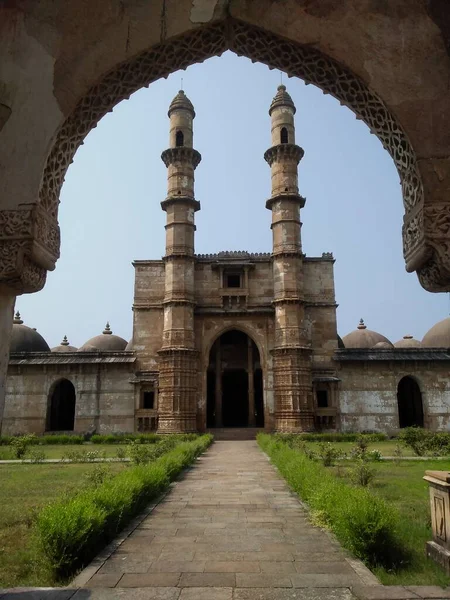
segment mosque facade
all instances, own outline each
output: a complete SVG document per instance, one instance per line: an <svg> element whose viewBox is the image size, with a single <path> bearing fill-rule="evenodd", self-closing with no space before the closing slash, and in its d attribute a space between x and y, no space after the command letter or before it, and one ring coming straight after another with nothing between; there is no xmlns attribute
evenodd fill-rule
<svg viewBox="0 0 450 600"><path fill-rule="evenodd" d="M170 145L161 155L168 172L168 192L160 207L166 212L166 247L163 259L134 261L135 281L133 312L133 336L130 342L112 333L110 326L77 349L65 339L52 350L37 331L25 325L17 312L14 318L2 434L72 431L80 433L141 432L177 433L230 428L255 428L285 432L322 431L382 431L391 433L411 424L438 430L450 429L450 317L436 324L420 342L409 335L394 344L382 335L367 328L362 319L356 329L341 339L337 332L333 254L325 252L319 257L309 257L302 252L300 214L305 202L298 189L298 165L305 153L295 140L295 106L284 85L280 85L270 107L272 145L263 155L271 171L272 190L265 207L272 213L272 249L269 254L225 251L208 255L194 254L195 214L201 207L194 194L194 172L202 159L193 142L194 106L181 90L169 106Z"/></svg>

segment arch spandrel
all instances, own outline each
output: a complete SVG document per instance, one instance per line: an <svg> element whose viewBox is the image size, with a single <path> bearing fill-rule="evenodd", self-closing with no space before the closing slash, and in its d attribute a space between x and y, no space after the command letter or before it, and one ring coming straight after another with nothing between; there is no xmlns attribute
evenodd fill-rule
<svg viewBox="0 0 450 600"><path fill-rule="evenodd" d="M100 75L97 83L80 98L74 109L56 133L47 161L39 192L38 209L44 216L45 227L36 227L36 216L27 221L26 211L9 211L0 241L0 283L11 287L18 293L34 291L43 286L46 269L53 269L59 254L59 232L57 221L59 195L66 171L79 145L98 121L118 103L140 88L174 71L229 50L315 84L347 106L377 135L394 160L400 176L406 213L403 231L405 261L409 271L416 270L423 286L432 291L448 290L450 286L450 255L443 230L449 227L447 193L442 206L433 203L437 184L424 176L425 166L419 168L416 155L399 121L378 94L348 68L318 49L330 50L322 40L311 44L303 44L234 18L224 18L223 12L213 10L209 16L200 12L193 21L184 23L188 30L181 34L180 25L174 26L174 16L165 15L160 38L162 42L120 63L104 75ZM16 219L28 224L27 232L10 234L8 225ZM361 74L361 56L346 55L348 65ZM238 1L231 6L232 15L246 12ZM381 77L367 76L373 86ZM267 26L267 18L259 12L261 21ZM279 21L268 27L279 28ZM324 21L324 32L330 23ZM125 49L122 56L126 57L129 49ZM173 31L180 35L170 38ZM287 16L280 13L281 21ZM198 27L203 21L209 24ZM325 20L331 15L321 15ZM295 27L288 31L295 34ZM217 17L223 20L213 21Z"/></svg>

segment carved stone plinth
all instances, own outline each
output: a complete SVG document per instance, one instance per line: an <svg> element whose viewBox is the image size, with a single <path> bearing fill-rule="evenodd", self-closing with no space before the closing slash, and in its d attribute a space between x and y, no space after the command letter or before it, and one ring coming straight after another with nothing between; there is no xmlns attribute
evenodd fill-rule
<svg viewBox="0 0 450 600"><path fill-rule="evenodd" d="M158 426L158 433L184 433L197 431L196 415L197 411L198 352L190 349L165 349L159 351L160 361L159 381L158 410L159 417Z"/></svg>
<svg viewBox="0 0 450 600"><path fill-rule="evenodd" d="M426 547L427 555L444 568L450 574L450 473L447 471L431 471L427 470L424 479L429 483L433 540L427 543Z"/></svg>
<svg viewBox="0 0 450 600"><path fill-rule="evenodd" d="M273 359L275 406L275 430L281 432L303 432L314 430L314 416L312 402L311 348L302 347L298 348L277 348L272 351Z"/></svg>

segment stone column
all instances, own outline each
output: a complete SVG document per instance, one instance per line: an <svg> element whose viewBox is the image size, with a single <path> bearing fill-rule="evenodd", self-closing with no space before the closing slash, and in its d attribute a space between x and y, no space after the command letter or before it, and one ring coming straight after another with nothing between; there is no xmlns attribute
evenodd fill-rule
<svg viewBox="0 0 450 600"><path fill-rule="evenodd" d="M222 367L221 352L220 337L216 342L217 344L215 368L215 427L223 427L222 412Z"/></svg>
<svg viewBox="0 0 450 600"><path fill-rule="evenodd" d="M252 340L248 337L248 390L249 408L248 423L249 427L255 427L255 407L254 384L254 379L253 356L253 351Z"/></svg>
<svg viewBox="0 0 450 600"><path fill-rule="evenodd" d="M163 433L192 432L197 430L198 372L198 353L195 346L194 329L194 269L195 263L194 252L195 212L200 210L200 204L194 197L194 171L200 162L201 156L193 147L193 122L195 111L189 99L180 91L170 105L168 114L170 119L170 147L162 153L162 159L168 170L168 195L161 205L167 215L166 230L164 323L162 347L159 353L159 381L158 432Z"/></svg>
<svg viewBox="0 0 450 600"><path fill-rule="evenodd" d="M15 300L15 296L11 295L4 295L0 294L0 338L1 342L0 347L0 434L1 434L5 401L6 382L9 358L9 349L12 330Z"/></svg>
<svg viewBox="0 0 450 600"><path fill-rule="evenodd" d="M272 147L267 150L264 157L271 168L272 194L265 206L272 211L272 223L273 247L272 251L275 317L275 344L272 352L273 358L275 408L275 430L280 431L308 431L314 429L311 362L311 346L308 332L305 327L305 319L303 289L303 257L301 243L301 230L300 211L306 200L299 194L297 169L304 152L295 142L294 116L296 109L285 87L280 85L269 110L271 118Z"/></svg>

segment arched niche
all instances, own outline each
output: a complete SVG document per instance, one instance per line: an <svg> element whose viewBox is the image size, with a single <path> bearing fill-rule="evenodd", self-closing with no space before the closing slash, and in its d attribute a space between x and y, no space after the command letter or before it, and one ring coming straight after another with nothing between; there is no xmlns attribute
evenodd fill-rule
<svg viewBox="0 0 450 600"><path fill-rule="evenodd" d="M399 427L401 428L413 426L424 427L424 417L422 395L420 388L416 380L410 376L405 376L399 381L397 389L397 395L399 422Z"/></svg>
<svg viewBox="0 0 450 600"><path fill-rule="evenodd" d="M47 431L74 431L75 416L76 396L75 387L71 381L64 378L53 384L50 391L48 401L47 426Z"/></svg>

